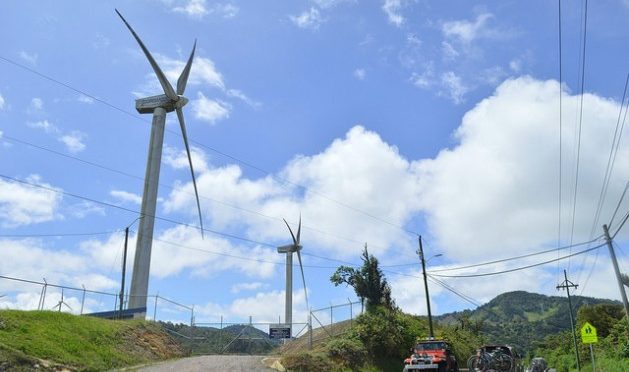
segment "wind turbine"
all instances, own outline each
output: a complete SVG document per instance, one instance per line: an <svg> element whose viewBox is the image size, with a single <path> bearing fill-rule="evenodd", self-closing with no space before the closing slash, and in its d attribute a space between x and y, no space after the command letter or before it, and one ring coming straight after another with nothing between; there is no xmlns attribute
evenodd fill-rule
<svg viewBox="0 0 629 372"><path fill-rule="evenodd" d="M62 305L64 305L69 309L72 311L73 310L64 300L64 292L63 287L61 293L61 298L60 300L56 305L51 308L52 309L58 308L58 312L61 312Z"/></svg>
<svg viewBox="0 0 629 372"><path fill-rule="evenodd" d="M300 241L301 221L301 216L300 216L297 234L296 238L291 228L287 221L283 219L291 235L294 244L292 244L281 246L277 248L278 253L286 253L286 275L285 306L285 323L289 325L292 330L292 282L293 260L293 253L296 251L299 263L305 295L306 306L309 312L308 298L305 279L300 252L302 248Z"/></svg>
<svg viewBox="0 0 629 372"><path fill-rule="evenodd" d="M191 173L199 217L200 230L203 237L203 225L195 175L192 163L182 108L188 103L188 99L183 96L187 83L196 47L196 39L189 58L177 82L176 92L150 53L134 30L117 9L115 10L135 38L149 62L162 87L164 94L143 98L136 100L136 110L142 114L153 113L151 134L141 208L141 216L138 233L128 308L146 308L150 263L159 177L166 115L169 112L176 111L180 125Z"/></svg>

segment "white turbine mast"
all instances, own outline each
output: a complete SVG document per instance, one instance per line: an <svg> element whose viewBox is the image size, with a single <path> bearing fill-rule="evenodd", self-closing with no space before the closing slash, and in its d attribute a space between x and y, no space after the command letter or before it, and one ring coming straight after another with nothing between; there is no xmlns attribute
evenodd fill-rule
<svg viewBox="0 0 629 372"><path fill-rule="evenodd" d="M182 109L188 102L187 98L183 96L187 83L196 47L196 39L189 58L177 82L177 86L175 91L147 48L133 29L117 9L115 10L135 38L149 62L162 87L164 94L143 98L136 100L136 110L142 114L153 114L151 134L141 208L141 217L138 232L133 272L128 305L129 309L142 309L146 312L151 253L153 236L158 186L166 116L168 112L176 111L189 163L199 217L199 223L202 237L203 235L203 224L197 187Z"/></svg>
<svg viewBox="0 0 629 372"><path fill-rule="evenodd" d="M310 310L309 305L306 285L302 262L300 251L301 251L303 247L300 243L301 221L301 217L300 215L297 235L295 236L288 222L284 219L284 221L291 235L294 244L292 244L281 246L277 248L277 253L286 253L286 279L285 302L285 323L289 325L292 330L292 285L293 259L292 255L296 251L299 263L305 296L306 307L308 311Z"/></svg>

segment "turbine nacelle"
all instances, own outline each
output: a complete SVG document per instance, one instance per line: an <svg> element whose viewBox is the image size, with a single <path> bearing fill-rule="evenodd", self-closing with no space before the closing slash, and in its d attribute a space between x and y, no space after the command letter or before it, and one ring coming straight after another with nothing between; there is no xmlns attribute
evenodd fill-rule
<svg viewBox="0 0 629 372"><path fill-rule="evenodd" d="M157 107L162 108L169 112L175 111L176 109L180 109L190 101L185 97L179 94L177 100L173 100L165 94L158 95L142 98L136 100L136 109L139 113L143 114L152 113Z"/></svg>
<svg viewBox="0 0 629 372"><path fill-rule="evenodd" d="M277 248L277 252L280 253L292 253L300 251L302 248L302 246L300 245L290 244L291 245L286 245L278 247Z"/></svg>

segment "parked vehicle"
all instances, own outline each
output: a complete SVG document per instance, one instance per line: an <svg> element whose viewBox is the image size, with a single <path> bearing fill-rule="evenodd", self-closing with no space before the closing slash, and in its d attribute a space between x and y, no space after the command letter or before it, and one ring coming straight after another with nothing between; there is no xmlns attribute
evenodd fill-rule
<svg viewBox="0 0 629 372"><path fill-rule="evenodd" d="M426 371L449 372L458 372L459 370L457 361L450 345L447 341L441 340L428 340L419 342L411 349L412 355L404 361L405 366L403 371Z"/></svg>
<svg viewBox="0 0 629 372"><path fill-rule="evenodd" d="M505 345L485 345L478 349L476 355L473 355L468 359L467 366L470 371L520 372L524 371L522 364L521 357L511 346Z"/></svg>
<svg viewBox="0 0 629 372"><path fill-rule="evenodd" d="M538 357L532 359L529 366L526 370L526 372L547 372L549 371L547 363L544 358Z"/></svg>

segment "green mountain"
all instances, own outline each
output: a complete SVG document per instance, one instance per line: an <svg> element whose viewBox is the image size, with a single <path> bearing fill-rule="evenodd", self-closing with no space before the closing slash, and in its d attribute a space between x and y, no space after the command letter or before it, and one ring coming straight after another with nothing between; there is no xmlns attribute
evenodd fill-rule
<svg viewBox="0 0 629 372"><path fill-rule="evenodd" d="M508 344L514 346L519 352L524 353L530 350L533 342L542 340L549 335L570 330L570 322L567 297L549 296L521 291L503 293L475 310L468 310L440 315L435 318L439 323L458 326L462 328L472 328L480 330L489 344ZM585 305L594 305L604 303L619 303L611 300L579 296L572 296L573 313L575 317L579 308Z"/></svg>

